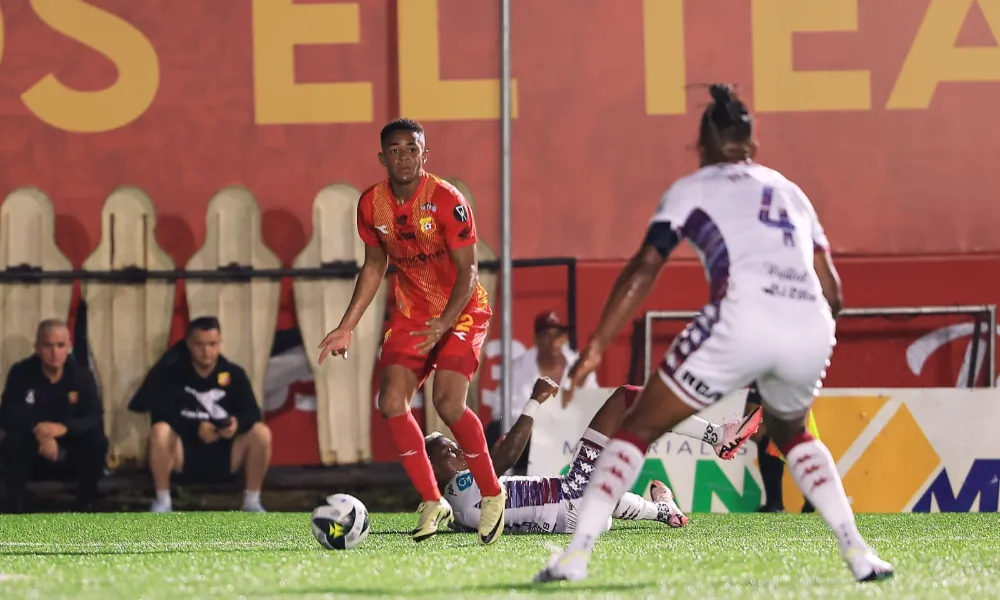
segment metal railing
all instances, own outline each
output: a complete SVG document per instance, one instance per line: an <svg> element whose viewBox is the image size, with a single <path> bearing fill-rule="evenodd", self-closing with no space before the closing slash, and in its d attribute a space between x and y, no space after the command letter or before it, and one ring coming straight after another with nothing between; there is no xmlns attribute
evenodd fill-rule
<svg viewBox="0 0 1000 600"><path fill-rule="evenodd" d="M231 264L211 270L151 270L138 266L130 266L109 270L82 270L48 271L28 265L8 267L0 271L0 284L34 284L46 282L90 282L104 284L142 284L148 281L170 281L187 280L217 282L245 283L255 279L276 279L291 278L314 279L336 279L356 277L360 271L360 266L354 261L338 261L323 264L319 267L301 268L256 269L249 265ZM575 349L577 341L577 259L572 257L555 257L551 258L518 259L512 261L512 268L551 267L566 267L567 324L569 328L570 343ZM501 260L479 262L479 269L498 273L501 269ZM389 274L396 270L390 265Z"/></svg>
<svg viewBox="0 0 1000 600"><path fill-rule="evenodd" d="M851 308L842 310L839 317L865 318L903 316L911 317L930 316L963 315L975 316L981 319L985 317L987 324L987 337L988 387L996 387L997 381L996 362L997 306L994 304L984 305L935 306L907 307ZM697 315L698 311L647 311L644 316L644 381L648 379L652 371L653 334L652 329L653 322L657 320L691 320ZM977 357L979 340L982 334L977 320L972 339L972 355L970 359L974 365ZM974 369L969 372L974 376Z"/></svg>

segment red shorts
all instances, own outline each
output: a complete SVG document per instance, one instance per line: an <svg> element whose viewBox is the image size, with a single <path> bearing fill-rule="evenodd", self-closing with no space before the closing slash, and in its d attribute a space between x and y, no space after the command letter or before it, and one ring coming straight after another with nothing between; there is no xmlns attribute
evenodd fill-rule
<svg viewBox="0 0 1000 600"><path fill-rule="evenodd" d="M481 313L461 314L454 327L447 331L435 347L426 355L419 353L415 347L426 339L411 333L426 329L425 321L410 319L397 314L390 320L390 329L386 332L378 367L383 368L389 365L401 365L415 372L421 385L432 372L439 369L457 372L471 380L479 367L482 348L487 338L490 315Z"/></svg>

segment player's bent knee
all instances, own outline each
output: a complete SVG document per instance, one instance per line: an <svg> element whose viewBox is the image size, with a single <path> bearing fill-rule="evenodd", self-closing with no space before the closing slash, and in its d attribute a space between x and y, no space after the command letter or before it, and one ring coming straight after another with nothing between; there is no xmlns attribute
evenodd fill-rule
<svg viewBox="0 0 1000 600"><path fill-rule="evenodd" d="M264 447L269 447L272 443L272 433L269 427L262 422L256 422L248 432L251 442Z"/></svg>
<svg viewBox="0 0 1000 600"><path fill-rule="evenodd" d="M409 403L419 384L416 373L404 366L396 364L388 364L382 372L380 390L378 397L378 409L385 418L393 418L405 415L409 407Z"/></svg>
<svg viewBox="0 0 1000 600"><path fill-rule="evenodd" d="M404 415L408 409L408 405L407 400L404 395L390 392L384 394L380 394L378 398L378 407L381 414L386 418L392 418Z"/></svg>
<svg viewBox="0 0 1000 600"><path fill-rule="evenodd" d="M433 400L434 406L438 413L445 422L450 425L459 420L465 412L466 406L465 394L445 393L440 393L435 389Z"/></svg>
<svg viewBox="0 0 1000 600"><path fill-rule="evenodd" d="M168 423L164 422L157 422L152 425L149 438L150 445L156 447L161 447L169 449L175 438L175 433Z"/></svg>

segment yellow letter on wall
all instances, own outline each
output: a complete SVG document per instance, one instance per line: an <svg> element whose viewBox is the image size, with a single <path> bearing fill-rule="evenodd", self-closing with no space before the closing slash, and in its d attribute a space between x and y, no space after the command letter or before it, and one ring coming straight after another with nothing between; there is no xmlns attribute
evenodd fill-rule
<svg viewBox="0 0 1000 600"><path fill-rule="evenodd" d="M458 80L442 80L440 76L440 62L437 0L403 0L398 3L398 42L400 107L402 115L419 120L471 120L500 118L500 79ZM517 116L517 80L512 80L510 89L512 118Z"/></svg>
<svg viewBox="0 0 1000 600"><path fill-rule="evenodd" d="M159 67L157 55L150 41L134 26L117 16L79 0L31 0L31 4L40 19L57 31L101 53L114 63L118 71L118 79L111 87L97 91L78 91L64 85L52 74L47 75L25 92L21 97L28 109L43 121L55 127L72 132L91 133L107 131L122 127L139 118L148 108L155 98L159 82Z"/></svg>
<svg viewBox="0 0 1000 600"><path fill-rule="evenodd" d="M869 110L871 106L870 74L867 70L845 71L795 71L793 67L793 34L797 32L842 31L855 31L857 27L858 9L857 0L752 0L753 36L754 108L759 111Z"/></svg>
<svg viewBox="0 0 1000 600"><path fill-rule="evenodd" d="M2 62L3 51L4 49L5 31L4 22L3 18L2 11L0 11L0 62Z"/></svg>
<svg viewBox="0 0 1000 600"><path fill-rule="evenodd" d="M366 123L373 121L372 87L371 82L295 83L294 46L298 44L337 44L358 43L360 39L360 17L358 4L293 4L293 0L253 0L253 34L255 113L257 124Z"/></svg>
<svg viewBox="0 0 1000 600"><path fill-rule="evenodd" d="M969 47L957 48L955 44L969 12L975 0L932 0L924 19L887 103L888 109L927 109L940 82L967 82L1000 81L1000 47ZM1000 0L977 0L994 36L1000 39Z"/></svg>
<svg viewBox="0 0 1000 600"><path fill-rule="evenodd" d="M644 49L646 98L646 114L651 115L681 115L686 113L686 100L685 89L686 81L683 0L644 0L643 7Z"/></svg>

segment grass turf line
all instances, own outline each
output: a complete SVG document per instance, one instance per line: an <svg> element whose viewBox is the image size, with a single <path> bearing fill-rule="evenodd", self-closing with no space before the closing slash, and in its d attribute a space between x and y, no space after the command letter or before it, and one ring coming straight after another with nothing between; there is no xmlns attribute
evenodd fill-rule
<svg viewBox="0 0 1000 600"><path fill-rule="evenodd" d="M418 546L404 533L416 522L413 514L377 514L372 516L372 535L358 550L336 552L324 550L311 538L307 514L271 513L193 513L0 516L0 598L145 599L378 598L459 598L536 596L550 598L688 597L833 598L868 597L915 598L1000 598L1000 519L994 514L859 515L861 533L898 569L896 579L878 584L854 584L840 559L832 536L816 515L748 514L696 514L686 529L673 530L656 523L616 522L614 530L600 539L587 582L534 585L529 582L555 548L565 547L569 536L507 534L495 547L483 548L471 534L443 534Z"/></svg>

